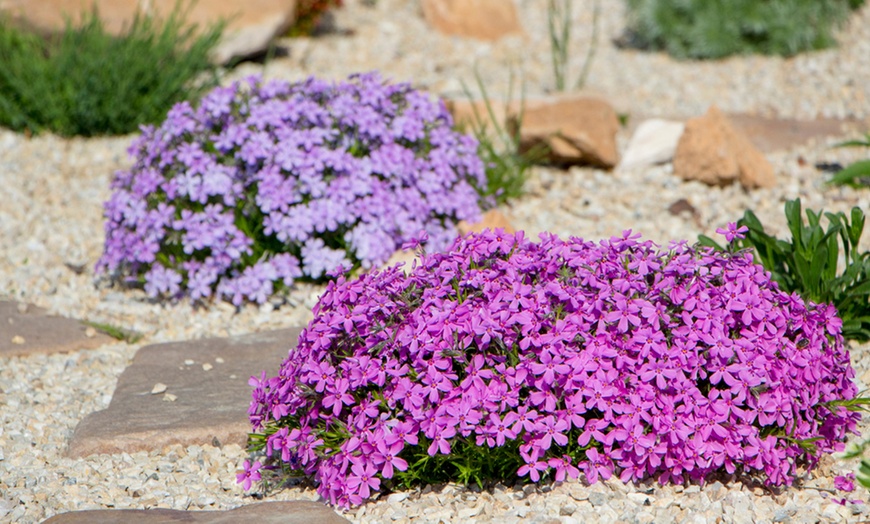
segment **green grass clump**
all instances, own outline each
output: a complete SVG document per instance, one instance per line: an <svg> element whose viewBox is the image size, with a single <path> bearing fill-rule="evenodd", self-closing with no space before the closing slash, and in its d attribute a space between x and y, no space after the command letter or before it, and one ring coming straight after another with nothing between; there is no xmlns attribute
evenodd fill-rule
<svg viewBox="0 0 870 524"><path fill-rule="evenodd" d="M856 188L866 187L870 187L870 160L862 160L854 163L836 173L829 183L833 185L843 186L844 185ZM870 131L863 138L844 142L837 144L836 147L861 147L870 148Z"/></svg>
<svg viewBox="0 0 870 524"><path fill-rule="evenodd" d="M851 11L863 5L866 0L627 0L629 19L629 32L631 43L643 48L661 49L678 58L714 59L736 54L761 54L789 56L802 52L827 48L836 44L833 32L847 20Z"/></svg>
<svg viewBox="0 0 870 524"><path fill-rule="evenodd" d="M472 102L473 120L469 123L470 131L479 143L478 154L484 163L487 182L486 188L477 188L484 208L491 207L492 202L498 206L523 195L529 169L535 164L543 161L546 156L546 150L543 145L524 152L520 152L520 131L522 123L524 101L521 97L519 113L511 117L515 119L511 127L500 122L482 79L476 71L475 77L480 96L487 114L483 115L473 103L475 98L468 87L463 84L464 95ZM513 97L514 77L512 73L509 81L508 94L503 111L504 115L510 115ZM491 131L489 125L494 126Z"/></svg>
<svg viewBox="0 0 870 524"><path fill-rule="evenodd" d="M109 324L87 321L83 321L84 324L93 328L117 340L125 342L129 344L135 344L143 338L143 335L134 331Z"/></svg>
<svg viewBox="0 0 870 524"><path fill-rule="evenodd" d="M217 83L216 67L209 61L209 54L218 42L224 25L218 24L197 35L195 26L186 26L177 10L163 22L148 16L137 16L123 34L117 37L108 34L95 10L86 16L81 26L73 27L69 20L63 34L47 39L15 27L5 19L0 22L0 125L18 131L38 132L49 131L64 136L118 135L134 132L142 125L161 121L174 104L185 99L194 99Z"/></svg>

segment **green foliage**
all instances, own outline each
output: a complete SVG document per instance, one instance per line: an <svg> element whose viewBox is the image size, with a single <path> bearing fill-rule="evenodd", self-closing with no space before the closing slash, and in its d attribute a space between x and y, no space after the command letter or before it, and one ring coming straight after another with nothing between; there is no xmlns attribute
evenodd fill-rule
<svg viewBox="0 0 870 524"><path fill-rule="evenodd" d="M479 142L478 153L485 166L487 181L487 188L477 188L484 206L489 199L495 199L495 204L503 204L509 200L522 196L528 170L533 164L542 160L546 152L542 147L520 153L520 131L523 115L523 105L521 97L520 111L516 118L516 124L510 129L502 124L496 114L480 75L476 72L475 77L479 92L487 112L486 116L482 115L476 106L472 103L473 113L473 120L470 124L472 133ZM505 102L504 115L508 115L513 97L514 77L510 75L508 96ZM471 102L474 98L468 87L463 84L464 93ZM490 122L494 126L493 133L489 130Z"/></svg>
<svg viewBox="0 0 870 524"><path fill-rule="evenodd" d="M323 15L330 9L342 6L342 0L298 0L296 11L296 16L294 24L287 30L287 36L293 37L308 36L312 35L315 31Z"/></svg>
<svg viewBox="0 0 870 524"><path fill-rule="evenodd" d="M85 17L82 26L74 28L68 19L64 33L47 40L12 26L8 21L0 21L0 125L19 131L39 132L46 130L63 136L119 134L135 132L140 125L160 122L175 102L196 97L217 83L216 67L209 62L209 54L219 40L224 24L217 24L197 36L194 26L186 26L178 9L162 23L149 16L137 16L121 36L115 37L107 33L95 10Z"/></svg>
<svg viewBox="0 0 870 524"><path fill-rule="evenodd" d="M548 25L551 47L551 58L555 81L557 91L566 91L567 68L569 56L572 0L548 0ZM575 89L582 88L585 84L598 46L600 19L600 0L594 0L593 15L593 29L592 40L588 48L581 73L575 85Z"/></svg>
<svg viewBox="0 0 870 524"><path fill-rule="evenodd" d="M862 187L870 187L870 160L862 160L854 163L836 173L829 183L835 185L846 185L857 188ZM870 133L866 133L863 139L851 140L836 144L836 147L870 147Z"/></svg>
<svg viewBox="0 0 870 524"><path fill-rule="evenodd" d="M852 208L850 218L843 213L823 213L829 222L826 230L820 224L822 212L806 211L808 224L802 223L800 198L786 203L785 212L792 239L790 243L768 235L755 214L749 209L737 223L738 227L746 226L749 230L744 239L735 241L729 248L751 249L756 263L761 263L783 291L799 293L804 299L819 303L833 303L843 323L843 336L848 339L863 341L870 340L870 252L859 253L858 248L866 217L858 207ZM701 235L698 243L720 250L725 249L708 237ZM846 266L841 274L836 274L841 243Z"/></svg>
<svg viewBox="0 0 870 524"><path fill-rule="evenodd" d="M662 49L678 58L714 59L736 54L748 54L755 53L786 56L791 56L801 52L826 48L836 45L833 32L847 20L851 10L863 5L864 0L628 0L629 33L632 44L645 48Z"/></svg>

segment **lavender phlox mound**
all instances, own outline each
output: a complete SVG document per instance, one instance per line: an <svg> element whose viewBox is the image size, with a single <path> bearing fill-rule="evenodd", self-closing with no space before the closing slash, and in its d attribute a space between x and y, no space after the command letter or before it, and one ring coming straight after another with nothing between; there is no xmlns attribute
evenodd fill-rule
<svg viewBox="0 0 870 524"><path fill-rule="evenodd" d="M560 480L584 476L589 483L617 474L624 482L652 478L660 482L702 481L717 472L758 475L771 485L789 485L802 467L812 467L822 453L840 450L860 416L840 404L856 397L853 372L834 307L804 302L798 295L783 293L748 252L720 253L674 241L665 249L629 233L597 243L542 234L537 244L517 235L488 231L458 239L447 253L426 255L407 276L399 267L332 282L314 309L314 316L276 376L253 378L251 450L273 471L311 475L323 497L340 506L360 504L375 491L409 479L408 472L427 457L445 457L438 467L461 470L465 457L449 458L472 449L508 466L508 476Z"/></svg>
<svg viewBox="0 0 870 524"><path fill-rule="evenodd" d="M96 270L124 283L143 286L149 296L203 300L218 296L238 305L246 301L264 302L273 292L297 279L322 280L338 269L370 268L384 263L402 244L424 233L430 239L427 248L434 252L448 247L457 234L457 221L480 219L479 190L487 182L475 139L453 131L451 118L443 104L405 84L389 84L373 73L352 76L345 82L330 84L313 78L297 83L254 79L213 90L197 106L184 102L176 105L159 127L145 127L129 149L135 165L113 177L111 198L105 205L105 248Z"/></svg>

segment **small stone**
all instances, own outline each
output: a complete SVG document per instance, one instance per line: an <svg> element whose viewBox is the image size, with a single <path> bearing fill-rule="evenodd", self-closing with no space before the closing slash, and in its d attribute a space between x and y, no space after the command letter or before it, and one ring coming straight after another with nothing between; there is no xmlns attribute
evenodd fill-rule
<svg viewBox="0 0 870 524"><path fill-rule="evenodd" d="M87 327L85 331L85 336L89 338L92 338L96 336L97 332L95 328L91 327Z"/></svg>
<svg viewBox="0 0 870 524"><path fill-rule="evenodd" d="M605 493L595 491L590 493L588 499L591 504L596 507L603 506L606 504L609 498Z"/></svg>
<svg viewBox="0 0 870 524"><path fill-rule="evenodd" d="M208 363L204 363L201 368L205 371L209 371L214 368L213 367L212 364Z"/></svg>
<svg viewBox="0 0 870 524"><path fill-rule="evenodd" d="M655 497L641 493L629 493L625 496L633 502L639 505L648 506L655 502Z"/></svg>
<svg viewBox="0 0 870 524"><path fill-rule="evenodd" d="M167 385L163 383L157 382L153 387L150 394L154 395L158 394L163 393L167 390Z"/></svg>
<svg viewBox="0 0 870 524"><path fill-rule="evenodd" d="M25 343L26 342L24 338L25 337L23 337L19 335L14 335L11 340L13 344L21 345Z"/></svg>
<svg viewBox="0 0 870 524"><path fill-rule="evenodd" d="M172 402L176 401L178 397L175 395L168 392L164 394L163 400L165 401Z"/></svg>
<svg viewBox="0 0 870 524"><path fill-rule="evenodd" d="M185 365L190 366L196 363L195 362L195 361L191 359L186 359L184 362Z"/></svg>
<svg viewBox="0 0 870 524"><path fill-rule="evenodd" d="M575 505L572 504L560 505L559 516L568 516L572 515L576 512L577 508Z"/></svg>
<svg viewBox="0 0 870 524"><path fill-rule="evenodd" d="M390 494L387 498L387 502L392 505L392 504L396 504L400 503L404 501L408 498L408 492L397 492Z"/></svg>
<svg viewBox="0 0 870 524"><path fill-rule="evenodd" d="M216 363L221 364L225 363L225 359L224 359L221 357L216 357L215 360Z"/></svg>
<svg viewBox="0 0 870 524"><path fill-rule="evenodd" d="M701 488L697 485L692 485L685 488L684 493L689 494L695 493L699 493Z"/></svg>

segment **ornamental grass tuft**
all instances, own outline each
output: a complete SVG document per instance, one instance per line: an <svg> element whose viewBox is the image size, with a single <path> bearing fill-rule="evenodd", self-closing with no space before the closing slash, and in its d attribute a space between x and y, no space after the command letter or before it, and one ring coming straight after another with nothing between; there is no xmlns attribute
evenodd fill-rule
<svg viewBox="0 0 870 524"><path fill-rule="evenodd" d="M197 98L217 84L217 67L209 61L209 55L218 42L224 26L218 23L197 34L195 26L186 25L183 11L176 10L165 20L137 15L122 35L114 36L107 32L96 10L85 16L81 26L73 27L69 21L63 34L47 39L15 27L0 16L0 125L18 131L34 133L47 131L64 136L118 135L136 132L140 125L158 122L173 105L181 100Z"/></svg>
<svg viewBox="0 0 870 524"><path fill-rule="evenodd" d="M487 184L475 139L452 130L452 120L444 105L405 84L387 84L376 74L363 74L335 84L313 78L297 83L253 80L210 91L197 107L184 101L174 107L160 127L145 127L132 146L133 168L117 173L112 183L113 194L105 206L106 244L96 270L119 282L142 287L150 296L203 301L221 297L238 306L247 301L260 303L298 279L320 281L335 273L380 265L406 242L426 237L431 250L447 248L457 234L456 223L461 220L476 221L480 216L478 188Z"/></svg>
<svg viewBox="0 0 870 524"><path fill-rule="evenodd" d="M822 453L840 449L859 419L853 373L834 309L781 292L748 252L723 253L674 241L665 250L628 232L597 244L543 233L538 243L499 231L459 238L447 253L426 255L408 275L397 267L331 283L314 309L314 317L275 376L252 377L250 460L239 475L240 481L279 482L287 475L310 476L322 497L339 506L359 505L378 492L435 482L542 481L584 477L590 484L617 474L624 482L652 478L662 483L700 481L717 472L760 476L771 486L791 484L801 467L813 467ZM744 231L733 226L725 231L738 238Z"/></svg>

